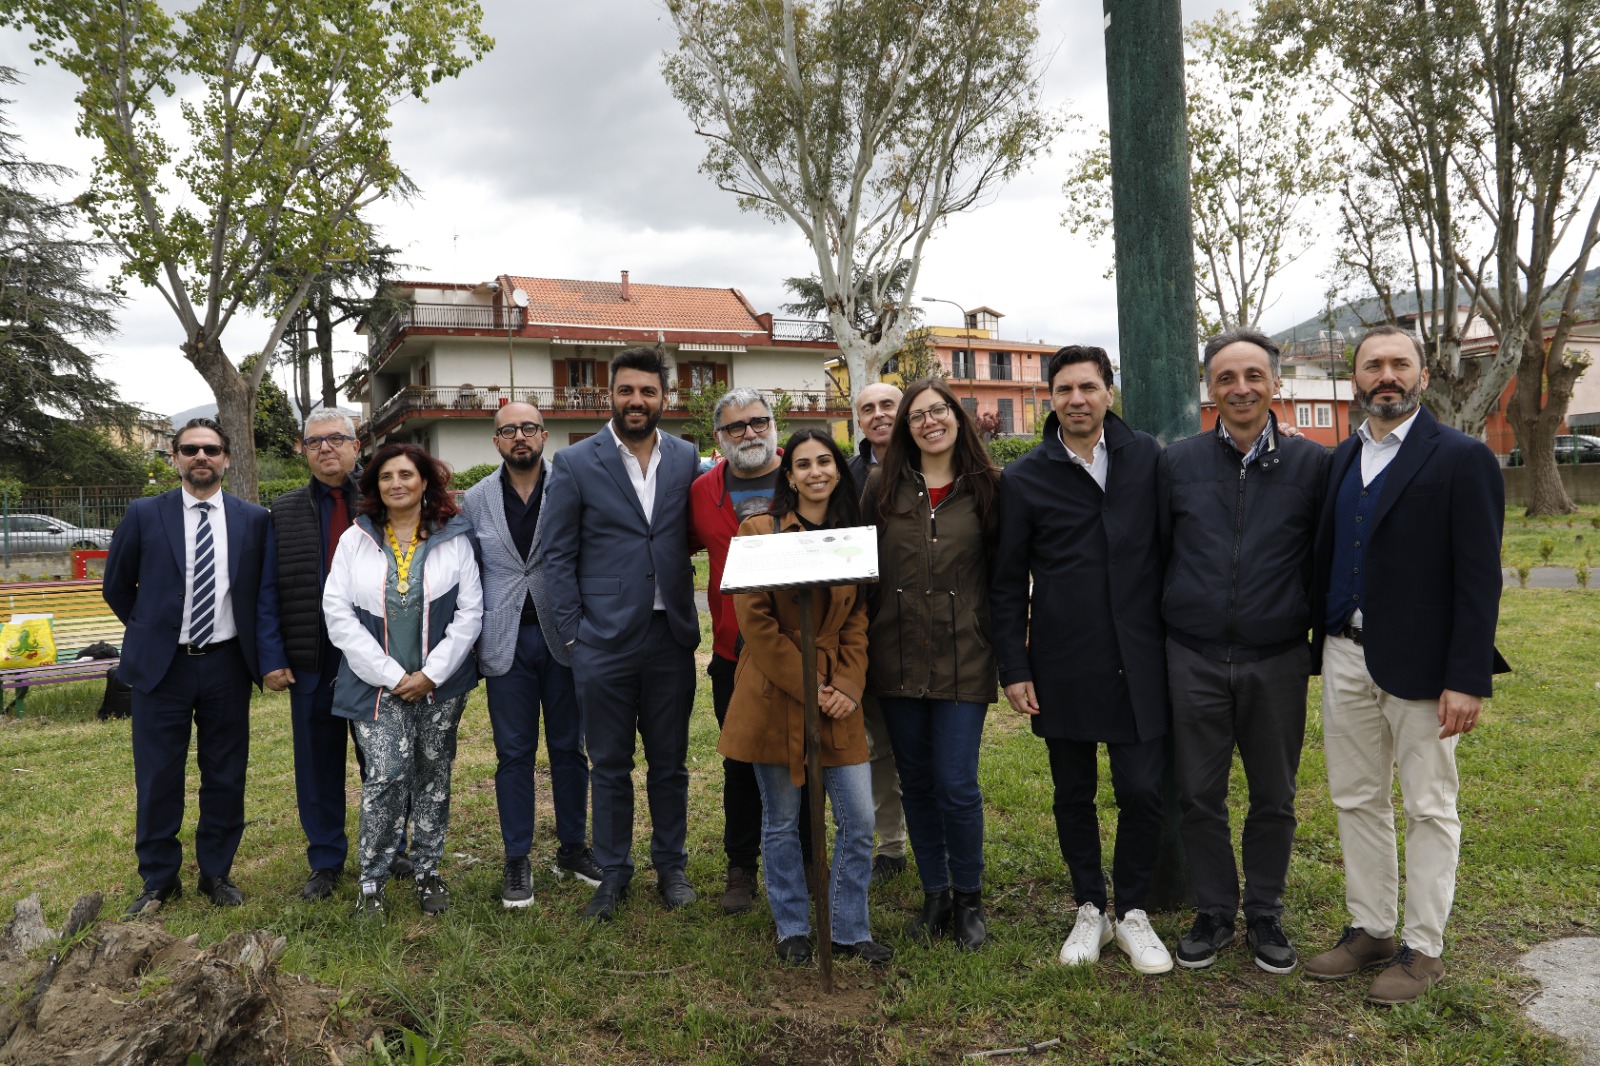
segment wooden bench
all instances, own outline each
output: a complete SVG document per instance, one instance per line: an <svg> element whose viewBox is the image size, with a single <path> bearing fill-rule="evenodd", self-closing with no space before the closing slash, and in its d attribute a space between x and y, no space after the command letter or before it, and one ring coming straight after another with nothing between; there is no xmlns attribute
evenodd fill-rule
<svg viewBox="0 0 1600 1066"><path fill-rule="evenodd" d="M121 649L125 628L104 601L99 579L80 580L0 584L0 623L16 615L50 615L57 652L56 663L34 667L0 670L0 690L16 690L16 695L7 709L22 717L29 688L34 686L102 678L119 663L119 659L76 659L80 650L100 641Z"/></svg>

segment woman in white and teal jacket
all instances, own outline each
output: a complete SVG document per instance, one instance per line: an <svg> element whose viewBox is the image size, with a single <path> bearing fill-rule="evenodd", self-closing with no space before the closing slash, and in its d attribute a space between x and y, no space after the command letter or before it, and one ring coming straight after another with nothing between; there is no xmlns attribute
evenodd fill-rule
<svg viewBox="0 0 1600 1066"><path fill-rule="evenodd" d="M335 687L333 714L350 719L365 762L358 844L360 882L359 915L383 915L383 887L403 837L408 812L419 902L424 913L435 914L446 908L449 894L438 872L449 815L450 782L459 719L478 674L473 648L482 627L482 591L469 523L461 516L448 488L449 470L414 444L390 444L380 448L362 475L360 516L340 539L325 587L323 605L330 640L344 655Z"/></svg>

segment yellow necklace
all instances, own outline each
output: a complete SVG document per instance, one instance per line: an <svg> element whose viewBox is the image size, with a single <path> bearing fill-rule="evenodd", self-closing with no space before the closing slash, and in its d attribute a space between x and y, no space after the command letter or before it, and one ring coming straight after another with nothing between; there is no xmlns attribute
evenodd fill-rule
<svg viewBox="0 0 1600 1066"><path fill-rule="evenodd" d="M414 530L407 550L402 551L391 522L385 524L387 539L395 557L397 566L397 579L396 590L404 597L410 590L409 574L413 558L420 538Z"/></svg>

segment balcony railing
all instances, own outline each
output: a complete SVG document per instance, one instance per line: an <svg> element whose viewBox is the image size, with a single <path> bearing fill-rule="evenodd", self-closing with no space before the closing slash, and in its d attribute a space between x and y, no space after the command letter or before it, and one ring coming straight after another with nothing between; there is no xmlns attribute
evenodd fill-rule
<svg viewBox="0 0 1600 1066"><path fill-rule="evenodd" d="M416 303L403 308L368 335L368 358L379 359L400 330L411 328L500 331L521 330L524 320L524 310L518 307L469 304Z"/></svg>
<svg viewBox="0 0 1600 1066"><path fill-rule="evenodd" d="M370 441L375 433L385 432L409 417L426 412L437 412L441 417L486 416L512 400L532 403L547 417L610 416L611 410L607 389L593 386L547 386L504 388L497 386L429 386L409 385L380 405L357 431L364 441ZM849 405L843 398L818 390L760 390L770 406L779 407L783 394L788 396L789 418L816 417L848 417ZM681 416L689 413L686 391L669 390L664 413Z"/></svg>
<svg viewBox="0 0 1600 1066"><path fill-rule="evenodd" d="M772 335L775 340L832 342L836 339L831 324L825 321L804 319L775 318L772 323Z"/></svg>
<svg viewBox="0 0 1600 1066"><path fill-rule="evenodd" d="M969 365L952 364L949 377L951 381L1001 382L1009 384L1034 385L1044 385L1041 368L1025 365L1021 366L1015 365L1003 366L981 363L975 368Z"/></svg>

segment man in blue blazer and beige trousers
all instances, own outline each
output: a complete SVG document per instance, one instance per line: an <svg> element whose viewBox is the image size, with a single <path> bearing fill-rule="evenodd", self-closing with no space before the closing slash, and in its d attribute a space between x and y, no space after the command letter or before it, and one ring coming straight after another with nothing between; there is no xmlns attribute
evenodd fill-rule
<svg viewBox="0 0 1600 1066"><path fill-rule="evenodd" d="M648 347L622 350L610 363L611 420L599 433L555 453L540 525L548 598L559 640L569 647L591 765L593 851L604 875L583 915L594 920L610 920L632 881L633 765L635 731L642 739L648 767L646 782L652 824L651 855L664 905L674 910L696 899L686 877L687 745L695 682L693 654L700 638L688 544L688 491L698 471L696 448L657 429L666 398L667 368L662 352Z"/></svg>
<svg viewBox="0 0 1600 1066"><path fill-rule="evenodd" d="M132 741L137 795L136 848L143 888L125 914L135 918L181 894L182 847L177 839L184 815L185 769L193 722L200 779L199 817L194 840L200 892L218 906L238 906L244 898L230 879L231 866L242 835L252 681L282 690L290 679L279 633L274 538L267 510L220 492L220 481L228 466L228 439L214 420L192 418L174 437L173 450L183 487L133 502L112 537L103 584L103 598L126 627L119 674L132 688Z"/></svg>
<svg viewBox="0 0 1600 1066"><path fill-rule="evenodd" d="M1336 981L1381 966L1367 998L1387 1005L1412 1001L1443 976L1444 929L1453 901L1461 833L1455 753L1459 738L1477 726L1495 673L1509 669L1493 647L1502 580L1499 559L1504 512L1504 480L1488 446L1440 423L1419 402L1427 381L1423 348L1413 333L1382 325L1364 335L1353 354L1353 391L1369 418L1335 453L1316 542L1313 587L1314 661L1319 656L1323 683L1322 717L1330 796L1338 812L1350 922L1336 945L1304 966L1309 977ZM1406 816L1405 915L1399 928L1399 868L1391 795L1397 769Z"/></svg>

